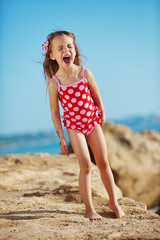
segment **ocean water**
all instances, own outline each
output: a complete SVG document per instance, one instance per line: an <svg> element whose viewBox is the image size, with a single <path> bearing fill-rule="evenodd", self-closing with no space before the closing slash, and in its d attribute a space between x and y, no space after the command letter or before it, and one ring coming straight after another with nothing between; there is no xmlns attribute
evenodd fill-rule
<svg viewBox="0 0 160 240"><path fill-rule="evenodd" d="M51 131L47 131L43 132L23 134L19 135L5 136L0 136L0 154L19 153L36 153L41 152L53 154L57 154L60 153L59 142L59 140L56 134L57 133L52 130ZM67 132L64 128L64 133L66 140L69 145L70 142L67 133Z"/></svg>
<svg viewBox="0 0 160 240"><path fill-rule="evenodd" d="M43 132L23 134L19 135L5 136L0 136L0 154L19 153L28 153L26 152L33 153L43 152L45 153L56 154L60 153L59 142L58 138L55 131L51 130L50 130ZM146 129L153 129L159 131L160 131L160 114L152 114L148 116L135 116L123 119L112 120L112 122L116 123L123 124L131 128L134 132L140 131ZM66 140L68 144L70 143L66 129L64 129L64 133Z"/></svg>

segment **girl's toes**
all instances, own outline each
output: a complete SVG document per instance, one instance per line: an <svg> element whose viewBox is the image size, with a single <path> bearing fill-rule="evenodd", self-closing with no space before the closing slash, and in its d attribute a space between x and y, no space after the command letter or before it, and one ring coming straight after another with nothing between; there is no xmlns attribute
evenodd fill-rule
<svg viewBox="0 0 160 240"><path fill-rule="evenodd" d="M103 220L103 218L102 217L98 217L96 218L90 218L91 221L98 220Z"/></svg>
<svg viewBox="0 0 160 240"><path fill-rule="evenodd" d="M85 218L90 218L88 219L92 221L99 220L103 220L103 217L102 217L98 214L94 212L93 214L92 212L90 213L85 215Z"/></svg>

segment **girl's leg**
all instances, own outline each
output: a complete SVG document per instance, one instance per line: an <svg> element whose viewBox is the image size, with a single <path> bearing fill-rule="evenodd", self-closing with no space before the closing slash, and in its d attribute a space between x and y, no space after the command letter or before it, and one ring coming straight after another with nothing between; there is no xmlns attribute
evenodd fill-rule
<svg viewBox="0 0 160 240"><path fill-rule="evenodd" d="M91 220L101 220L102 218L101 216L97 214L95 210L92 202L91 187L91 162L88 149L86 140L83 134L74 130L68 129L69 139L70 137L71 144L79 162L80 169L79 180L79 186L81 195L86 208L85 213L85 217L90 219Z"/></svg>
<svg viewBox="0 0 160 240"><path fill-rule="evenodd" d="M113 210L118 218L125 216L125 214L120 207L117 201L115 193L115 185L113 176L109 163L107 155L107 148L105 140L104 135L100 126L101 125L97 125L88 137L88 141L95 157L95 160L98 167L100 171L102 181L108 193L109 197L109 202L108 206Z"/></svg>

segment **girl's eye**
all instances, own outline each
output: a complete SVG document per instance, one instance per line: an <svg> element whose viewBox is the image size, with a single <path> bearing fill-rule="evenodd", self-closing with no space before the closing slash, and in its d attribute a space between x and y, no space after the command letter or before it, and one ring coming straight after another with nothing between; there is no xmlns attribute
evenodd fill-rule
<svg viewBox="0 0 160 240"><path fill-rule="evenodd" d="M62 50L62 47L58 49L58 50Z"/></svg>
<svg viewBox="0 0 160 240"><path fill-rule="evenodd" d="M70 46L69 44L68 48L72 48L71 44Z"/></svg>

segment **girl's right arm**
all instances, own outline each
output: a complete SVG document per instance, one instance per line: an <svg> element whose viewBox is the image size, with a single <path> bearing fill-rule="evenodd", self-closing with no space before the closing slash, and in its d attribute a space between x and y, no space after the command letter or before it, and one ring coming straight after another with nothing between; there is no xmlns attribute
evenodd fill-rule
<svg viewBox="0 0 160 240"><path fill-rule="evenodd" d="M63 131L61 121L59 108L58 97L58 86L54 79L52 77L49 81L48 87L49 93L50 108L52 121L59 139L60 147L62 153L68 156L69 156L68 151L67 143L66 142Z"/></svg>

